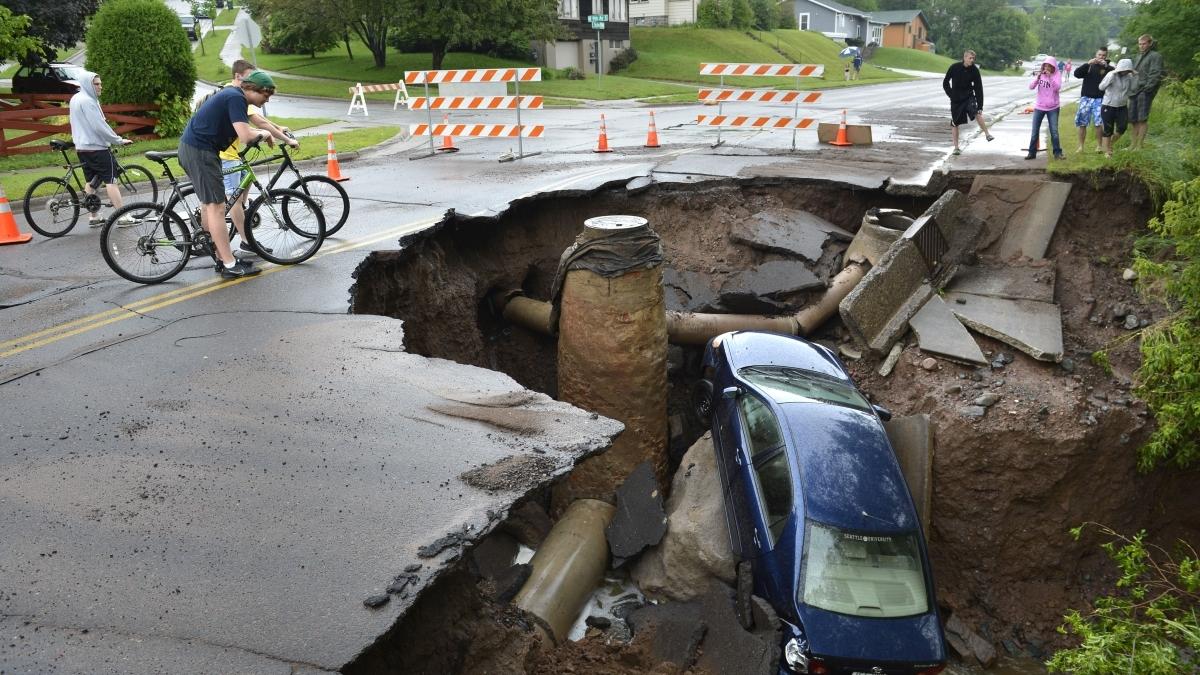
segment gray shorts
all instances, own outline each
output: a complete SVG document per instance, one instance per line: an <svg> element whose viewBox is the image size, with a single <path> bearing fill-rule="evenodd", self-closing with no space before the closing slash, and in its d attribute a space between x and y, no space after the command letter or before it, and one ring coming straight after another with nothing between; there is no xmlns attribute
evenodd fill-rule
<svg viewBox="0 0 1200 675"><path fill-rule="evenodd" d="M202 204L225 204L225 193L221 162L217 152L194 147L186 143L180 143L177 160L193 183L193 187L196 195Z"/></svg>
<svg viewBox="0 0 1200 675"><path fill-rule="evenodd" d="M1157 92L1157 88L1153 90L1143 91L1130 97L1128 105L1128 113L1129 121L1137 123L1148 121L1152 102Z"/></svg>

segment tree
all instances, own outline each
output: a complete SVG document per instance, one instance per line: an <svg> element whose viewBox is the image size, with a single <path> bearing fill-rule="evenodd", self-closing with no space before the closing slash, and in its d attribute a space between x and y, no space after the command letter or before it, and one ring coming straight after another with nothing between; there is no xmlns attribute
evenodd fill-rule
<svg viewBox="0 0 1200 675"><path fill-rule="evenodd" d="M308 0L263 0L258 4L259 20L263 27L263 50L278 53L306 54L315 57L316 52L324 51L338 44L345 32L341 16L333 3L313 3Z"/></svg>
<svg viewBox="0 0 1200 675"><path fill-rule="evenodd" d="M775 10L774 3L770 0L751 0L751 6L754 16L754 27L759 30L764 31L768 31L772 30L778 26L778 14Z"/></svg>
<svg viewBox="0 0 1200 675"><path fill-rule="evenodd" d="M521 52L526 52L531 41L553 39L559 35L556 0L408 0L399 15L400 36L406 40L418 40L428 44L432 53L432 70L441 69L445 55L456 48L473 48L485 43L522 46Z"/></svg>
<svg viewBox="0 0 1200 675"><path fill-rule="evenodd" d="M338 8L341 23L346 26L365 43L372 54L376 68L385 68L387 53L389 32L398 24L404 3L399 0L344 0L338 3L328 3ZM315 0L314 5L326 0Z"/></svg>
<svg viewBox="0 0 1200 675"><path fill-rule="evenodd" d="M31 21L30 17L23 15L13 15L8 8L0 6L0 60L16 59L21 60L31 53L40 53L42 43L39 39L29 36L27 32Z"/></svg>
<svg viewBox="0 0 1200 675"><path fill-rule="evenodd" d="M1035 32L1038 36L1038 51L1063 57L1091 57L1095 50L1106 45L1109 30L1110 18L1101 8L1094 6L1077 7L1057 6L1046 9L1038 18L1034 18Z"/></svg>
<svg viewBox="0 0 1200 675"><path fill-rule="evenodd" d="M732 0L731 5L731 19L730 23L731 27L744 31L749 29L753 26L754 20L754 14L750 4L749 0Z"/></svg>
<svg viewBox="0 0 1200 675"><path fill-rule="evenodd" d="M733 12L732 0L700 0L697 10L697 26L704 28L727 28L732 24Z"/></svg>
<svg viewBox="0 0 1200 675"><path fill-rule="evenodd" d="M796 14L792 11L792 7L787 3L780 3L777 7L778 27L782 29L798 29Z"/></svg>
<svg viewBox="0 0 1200 675"><path fill-rule="evenodd" d="M1139 35L1149 33L1155 38L1167 69L1182 80L1200 76L1200 68L1193 59L1200 41L1200 4L1194 0L1154 0L1150 2L1136 4L1134 13L1128 20L1122 33L1122 41L1137 54L1136 40Z"/></svg>
<svg viewBox="0 0 1200 675"><path fill-rule="evenodd" d="M27 63L40 58L52 61L58 48L71 48L84 37L87 20L97 9L100 0L0 0L0 5L10 10L13 15L27 15L31 20L27 33L28 37L35 38L41 41L41 50L27 53L23 61Z"/></svg>
<svg viewBox="0 0 1200 675"><path fill-rule="evenodd" d="M937 44L939 53L954 57L969 49L976 51L978 63L985 68L1004 69L1024 58L1034 46L1028 17L1024 12L1007 7L1004 0L926 0L923 11L930 25L930 38Z"/></svg>
<svg viewBox="0 0 1200 675"><path fill-rule="evenodd" d="M189 42L174 12L160 0L106 0L94 17L87 32L87 68L102 75L105 83L103 100L110 102L145 104L160 102L160 95L168 100L181 99L190 100L194 91L196 70Z"/></svg>

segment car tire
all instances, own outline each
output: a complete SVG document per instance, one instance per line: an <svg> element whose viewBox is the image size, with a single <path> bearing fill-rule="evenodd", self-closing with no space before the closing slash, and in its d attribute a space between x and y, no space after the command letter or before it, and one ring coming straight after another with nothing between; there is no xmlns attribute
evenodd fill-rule
<svg viewBox="0 0 1200 675"><path fill-rule="evenodd" d="M705 429L709 429L711 425L714 401L713 395L714 391L713 383L707 379L701 379L692 386L690 401L690 409L697 422Z"/></svg>
<svg viewBox="0 0 1200 675"><path fill-rule="evenodd" d="M743 628L749 631L754 629L752 603L751 599L753 592L753 571L750 561L739 561L736 566L735 607L735 613L739 622Z"/></svg>

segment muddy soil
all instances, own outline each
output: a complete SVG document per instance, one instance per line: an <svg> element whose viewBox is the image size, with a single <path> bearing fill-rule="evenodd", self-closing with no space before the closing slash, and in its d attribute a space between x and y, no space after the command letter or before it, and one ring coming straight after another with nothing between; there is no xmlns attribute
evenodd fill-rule
<svg viewBox="0 0 1200 675"><path fill-rule="evenodd" d="M1156 541L1200 540L1200 493L1194 489L1197 473L1136 472L1135 451L1151 430L1152 418L1131 391L1139 357L1136 332L1123 327L1127 313L1152 323L1163 311L1142 301L1121 274L1152 210L1144 187L1121 174L1077 179L1047 255L1056 261L1066 356L1061 364L1041 363L1001 343L977 336L993 366L978 369L935 358L931 368L910 335L894 373L881 378L874 358L846 362L864 392L897 414L929 413L936 425L931 529L927 534L942 609L957 614L1002 652L1040 657L1064 642L1055 630L1067 608L1085 608L1089 599L1111 588L1112 568L1091 536L1074 542L1067 529L1091 520L1128 533L1145 527ZM491 310L487 296L495 289L521 289L532 298L547 299L559 256L591 216L618 214L643 215L662 236L669 266L683 282L709 287L684 289L695 298L709 295L726 277L777 257L729 243L731 225L772 207L803 209L854 232L868 207L894 207L918 216L932 200L811 182L758 180L693 186L659 186L631 195L619 184L590 193L541 196L517 204L497 218L448 218L434 230L408 238L402 251L374 253L357 270L351 310L403 319L408 350L503 371L529 388L555 395L555 340L503 322ZM674 672L632 645L608 646L602 637L554 649L543 645L509 612L484 602L470 611L495 627L490 656L448 665L494 672L564 672ZM686 393L697 373L699 349L671 347L672 450L678 455L701 431L686 423ZM1001 395L983 418L969 417L963 409L985 391ZM837 346L850 340L835 319L813 337ZM832 275L845 244L830 240L819 265ZM952 177L951 186L967 193L972 177ZM1108 367L1092 362L1092 352L1108 349ZM813 297L802 294L784 300L794 310Z"/></svg>

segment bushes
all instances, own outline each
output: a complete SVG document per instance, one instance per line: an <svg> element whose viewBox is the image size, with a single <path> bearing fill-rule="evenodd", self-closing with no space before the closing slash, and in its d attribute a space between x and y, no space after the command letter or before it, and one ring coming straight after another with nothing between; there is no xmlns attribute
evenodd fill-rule
<svg viewBox="0 0 1200 675"><path fill-rule="evenodd" d="M631 47L616 54L610 61L610 72L615 73L623 69L628 68L630 64L637 60L638 55L635 49Z"/></svg>
<svg viewBox="0 0 1200 675"><path fill-rule="evenodd" d="M104 103L153 104L161 97L189 99L193 95L196 69L188 39L176 15L160 0L106 0L93 18L87 33L87 69L99 73L104 81Z"/></svg>
<svg viewBox="0 0 1200 675"><path fill-rule="evenodd" d="M697 26L704 28L735 28L741 30L748 30L754 25L755 15L749 0L701 0L697 8Z"/></svg>

